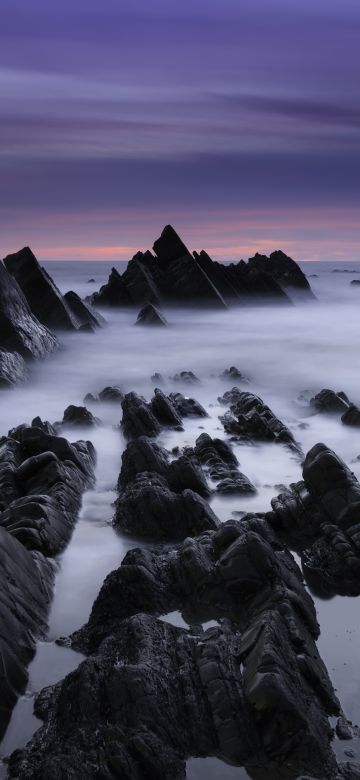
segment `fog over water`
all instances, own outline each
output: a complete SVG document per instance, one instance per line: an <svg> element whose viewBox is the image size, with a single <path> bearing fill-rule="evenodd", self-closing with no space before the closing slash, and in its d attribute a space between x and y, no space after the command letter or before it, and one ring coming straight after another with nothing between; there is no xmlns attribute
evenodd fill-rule
<svg viewBox="0 0 360 780"><path fill-rule="evenodd" d="M320 440L336 450L360 479L360 433L328 416L308 415L306 407L296 400L304 390L313 394L324 387L345 391L352 401L360 405L360 286L350 286L351 279L360 278L360 264L303 263L302 268L309 276L317 301L287 306L235 308L225 312L185 310L164 310L170 327L155 329L134 327L135 311L106 310L107 326L92 335L75 333L61 336L62 349L45 361L32 365L29 384L0 394L0 435L38 415L52 422L60 419L69 403L80 405L85 395L116 383L124 391L135 390L149 399L154 389L150 376L159 371L167 381L164 389L170 392L176 388L202 402L210 415L208 419L185 421L184 432L163 432L159 440L167 447L192 445L202 430L225 437L218 415L224 412L216 398L232 386L218 377L225 368L235 365L251 380L243 388L258 393L295 435L304 452ZM47 642L38 642L38 650L30 668L28 691L15 708L1 751L3 756L25 743L40 723L32 714L33 693L61 678L83 659L79 654L54 644L54 640L73 631L86 620L105 575L119 564L133 542L116 534L111 526L112 510L124 441L118 429L122 408L111 403L88 406L105 424L86 433L96 447L98 457L96 489L85 494L81 514L69 546L60 558ZM360 654L359 605L355 599L337 597L330 601L316 601L321 629L319 647L345 711L356 724L360 718L360 672L357 665ZM213 498L212 507L221 520L230 519L232 511L267 511L280 485L301 479L301 462L283 446L271 445L234 445L241 469L257 487L257 495L250 498ZM64 262L45 266L64 293L71 288L85 297L106 281L111 264ZM220 778L241 780L247 776L244 769L225 767L213 759L193 759L187 763L189 780ZM201 381L190 388L175 384L168 377L182 370L192 370ZM63 432L70 439L84 438L84 432L71 428ZM335 267L355 273L334 273Z"/></svg>

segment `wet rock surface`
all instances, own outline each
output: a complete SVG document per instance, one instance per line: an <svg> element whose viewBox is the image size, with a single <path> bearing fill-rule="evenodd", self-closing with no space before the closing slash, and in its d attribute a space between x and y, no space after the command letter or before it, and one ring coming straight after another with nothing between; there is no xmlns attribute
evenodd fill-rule
<svg viewBox="0 0 360 780"><path fill-rule="evenodd" d="M220 417L222 423L226 432L241 441L270 441L287 445L294 452L301 456L301 450L292 433L276 416L260 397L248 392L244 392L235 387L217 400L225 405L229 404L231 410Z"/></svg>
<svg viewBox="0 0 360 780"><path fill-rule="evenodd" d="M92 329L96 329L102 327L106 324L105 318L87 302L81 299L79 295L73 291L69 291L64 295L64 299L79 324L80 329L88 326Z"/></svg>
<svg viewBox="0 0 360 780"><path fill-rule="evenodd" d="M272 500L272 512L268 514L269 523L291 544L301 549L303 566L307 579L316 592L323 596L329 596L337 593L343 595L360 595L360 485L355 476L340 458L324 444L318 443L307 453L303 468L303 481L290 485L289 489Z"/></svg>
<svg viewBox="0 0 360 780"><path fill-rule="evenodd" d="M194 450L194 455L202 465L206 467L209 477L217 483L216 489L219 493L226 494L250 495L256 493L256 488L246 476L239 471L237 458L228 443L218 438L212 439L207 433L203 433L197 438Z"/></svg>
<svg viewBox="0 0 360 780"><path fill-rule="evenodd" d="M61 423L57 423L57 427L61 428L63 426L94 427L101 425L101 420L93 415L85 406L81 406L69 405L65 410Z"/></svg>
<svg viewBox="0 0 360 780"><path fill-rule="evenodd" d="M269 257L256 253L253 257L249 259L249 265L250 269L257 269L269 274L285 288L292 288L306 293L307 297L314 298L311 288L306 276L296 262L283 252L278 250L271 253Z"/></svg>
<svg viewBox="0 0 360 780"><path fill-rule="evenodd" d="M8 352L10 351L0 349L0 388L10 388L28 379L28 370L25 362L22 356L17 352Z"/></svg>
<svg viewBox="0 0 360 780"><path fill-rule="evenodd" d="M156 437L164 427L169 427L178 430L182 430L182 417L206 417L208 412L194 399L185 397L180 393L171 393L167 396L160 388L155 388L154 395L150 402L133 392L127 393L122 402L122 409L123 413L121 425L124 436L128 439L133 439L139 436Z"/></svg>
<svg viewBox="0 0 360 780"><path fill-rule="evenodd" d="M166 319L159 309L153 304L149 303L142 308L139 313L135 324L142 326L155 326L166 327L168 324Z"/></svg>
<svg viewBox="0 0 360 780"><path fill-rule="evenodd" d="M23 425L9 432L9 436L1 438L0 447L0 653L2 663L0 667L1 700L0 709L0 736L4 733L13 707L19 695L23 692L27 679L27 667L35 651L36 638L44 636L54 577L54 566L50 560L62 550L70 538L80 506L83 490L93 484L94 474L95 452L90 442L77 442L72 444L39 428Z"/></svg>

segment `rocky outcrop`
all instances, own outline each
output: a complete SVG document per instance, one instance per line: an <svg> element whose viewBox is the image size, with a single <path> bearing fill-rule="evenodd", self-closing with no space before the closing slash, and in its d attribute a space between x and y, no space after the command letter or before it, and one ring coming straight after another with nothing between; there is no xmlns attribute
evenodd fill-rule
<svg viewBox="0 0 360 780"><path fill-rule="evenodd" d="M192 371L184 370L170 377L171 381L188 385L196 384L200 381L196 375Z"/></svg>
<svg viewBox="0 0 360 780"><path fill-rule="evenodd" d="M55 779L65 771L69 777L95 777L100 760L107 777L176 779L183 777L188 756L216 756L236 766L244 766L260 780L287 780L305 772L331 780L336 778L336 762L330 746L331 730L326 716L339 713L339 705L313 639L319 634L313 602L304 589L298 567L259 518L249 516L243 524L232 521L168 550L130 550L119 569L108 576L92 610L88 625L71 638L73 645L92 655L61 683L43 691L37 699L36 712L46 722L25 749L12 756L9 775L44 779L50 768ZM166 613L178 608L192 624L190 631L166 623ZM198 621L208 620L210 615L221 622L204 632Z"/></svg>
<svg viewBox="0 0 360 780"><path fill-rule="evenodd" d="M22 356L17 352L11 352L0 349L0 389L10 388L28 379L28 370L25 362Z"/></svg>
<svg viewBox="0 0 360 780"><path fill-rule="evenodd" d="M98 312L87 302L81 299L79 295L73 291L69 291L64 295L64 299L72 312L76 320L79 324L80 329L90 328L92 330L102 327L106 324L104 317Z"/></svg>
<svg viewBox="0 0 360 780"><path fill-rule="evenodd" d="M300 288L312 297L309 284L296 263L281 252L273 253L270 259L266 258L266 263L257 261L253 258L248 264L242 261L236 264L226 265L213 261L206 252L190 252L171 225L167 225L153 247L154 255L151 251L139 252L130 260L124 273L120 275L116 268L112 270L107 284L91 297L90 301L99 306L137 306L149 303L155 306L165 303L169 305L192 305L223 309L235 304L264 300L275 301L279 303L291 303L281 284Z"/></svg>
<svg viewBox="0 0 360 780"><path fill-rule="evenodd" d="M21 250L8 256L3 260L8 271L16 280L26 298L31 310L41 323L51 328L57 329L74 330L79 329L80 323L65 299L45 269L39 263L29 247L25 247Z"/></svg>
<svg viewBox="0 0 360 780"><path fill-rule="evenodd" d="M36 638L44 636L55 568L49 559L61 552L71 535L80 506L83 490L93 484L95 453L90 442L69 443L38 428L23 425L17 428L1 439L0 450L0 654L2 661L0 668L1 701L0 706L0 737L4 733L13 707L19 695L23 692L27 679L27 666L35 651Z"/></svg>
<svg viewBox="0 0 360 780"><path fill-rule="evenodd" d="M197 438L194 450L194 454L197 460L205 467L210 479L217 483L216 489L218 493L237 495L251 495L256 493L256 488L246 476L239 471L237 459L229 444L218 438L212 439L207 433L203 433Z"/></svg>
<svg viewBox="0 0 360 780"><path fill-rule="evenodd" d="M17 282L7 271L0 262L0 349L12 352L17 352L25 358L43 358L58 347L56 338L48 329L41 324L31 310Z"/></svg>
<svg viewBox="0 0 360 780"><path fill-rule="evenodd" d="M123 414L121 424L121 428L126 439L133 439L142 435L153 437L158 435L161 430L161 426L149 405L145 400L134 392L131 392L126 394L122 402L122 408Z"/></svg>
<svg viewBox="0 0 360 780"><path fill-rule="evenodd" d="M267 517L272 526L293 546L302 549L302 561L305 574L312 587L321 595L330 596L335 594L352 595L360 595L360 485L355 476L340 458L324 444L317 444L306 455L303 470L303 481L291 485L288 489L272 500L272 510Z"/></svg>
<svg viewBox="0 0 360 780"><path fill-rule="evenodd" d="M88 427L95 427L101 424L101 420L93 415L85 406L80 406L70 405L65 409L61 423L57 423L58 427L63 426Z"/></svg>
<svg viewBox="0 0 360 780"><path fill-rule="evenodd" d="M280 283L283 288L291 288L306 294L308 298L314 298L310 285L305 275L297 263L290 257L280 250L271 253L269 257L256 253L255 256L249 259L248 264L250 269L255 269L270 274L273 279Z"/></svg>
<svg viewBox="0 0 360 780"><path fill-rule="evenodd" d="M152 303L148 303L141 309L139 313L135 324L145 326L155 326L166 327L168 324L164 316L156 306Z"/></svg>
<svg viewBox="0 0 360 780"><path fill-rule="evenodd" d="M198 402L191 398L186 398L180 393L171 393L167 397L160 388L155 388L154 395L149 403L142 397L133 392L126 394L122 402L123 415L121 425L124 436L128 439L133 439L139 436L146 436L153 437L158 435L163 427L168 427L178 430L182 430L182 418L190 416L207 416L206 412Z"/></svg>
<svg viewBox="0 0 360 780"><path fill-rule="evenodd" d="M232 366L228 369L226 369L220 374L220 378L224 380L229 382L236 381L247 384L249 382L249 378L242 373L237 367Z"/></svg>
<svg viewBox="0 0 360 780"><path fill-rule="evenodd" d="M225 431L241 441L253 441L272 442L285 444L301 457L301 449L290 430L281 422L261 398L249 392L244 392L235 387L218 400L224 404L230 404L230 411L219 417L224 427Z"/></svg>
<svg viewBox="0 0 360 780"><path fill-rule="evenodd" d="M327 413L331 413L341 415L341 422L346 425L356 427L360 427L360 410L356 405L352 403L344 392L335 392L329 389L323 389L310 400L310 406L318 412Z"/></svg>
<svg viewBox="0 0 360 780"><path fill-rule="evenodd" d="M169 398L171 402L181 417L209 417L206 411L204 408L197 400L190 397L186 397L179 392L174 393L170 393Z"/></svg>

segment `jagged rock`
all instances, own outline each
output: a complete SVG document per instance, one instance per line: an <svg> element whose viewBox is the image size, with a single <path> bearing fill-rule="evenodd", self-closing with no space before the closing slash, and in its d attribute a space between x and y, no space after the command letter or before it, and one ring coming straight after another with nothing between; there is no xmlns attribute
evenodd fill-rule
<svg viewBox="0 0 360 780"><path fill-rule="evenodd" d="M289 489L271 501L273 511L268 514L268 520L292 545L301 547L303 568L309 584L320 594L327 596L337 593L344 595L360 595L360 522L359 518L360 496L360 485L355 476L340 458L322 443L316 445L307 453L303 468L304 481L290 485Z"/></svg>
<svg viewBox="0 0 360 780"><path fill-rule="evenodd" d="M42 554L29 552L17 539L12 537L4 528L0 527L0 590L1 594L0 605L0 653L1 657L0 674L1 695L0 704L0 740L4 735L12 709L19 695L23 693L27 680L27 666L34 655L37 637L45 635L47 614L51 598L51 590L54 577L53 566Z"/></svg>
<svg viewBox="0 0 360 780"><path fill-rule="evenodd" d="M32 420L31 426L40 429L45 432L45 433L56 437L57 433L55 426L53 425L48 421L42 421L42 419L38 416Z"/></svg>
<svg viewBox="0 0 360 780"><path fill-rule="evenodd" d="M6 257L4 262L8 272L13 275L23 292L32 312L38 319L42 323L50 328L59 328L69 330L78 329L80 323L65 299L47 272L39 263L29 247L24 247L23 249Z"/></svg>
<svg viewBox="0 0 360 780"><path fill-rule="evenodd" d="M228 381L232 381L236 380L243 383L249 383L249 378L244 375L236 366L232 366L228 369L226 369L220 374L220 378Z"/></svg>
<svg viewBox="0 0 360 780"><path fill-rule="evenodd" d="M349 722L342 716L337 719L336 728L336 733L339 739L344 740L352 740L353 736Z"/></svg>
<svg viewBox="0 0 360 780"><path fill-rule="evenodd" d="M112 269L107 283L101 287L99 291L90 296L90 303L96 306L104 306L109 307L128 306L132 304L132 300L131 300L121 276L115 268Z"/></svg>
<svg viewBox="0 0 360 780"><path fill-rule="evenodd" d="M167 322L165 318L159 310L152 303L148 303L141 309L139 313L135 325L159 326L167 326Z"/></svg>
<svg viewBox="0 0 360 780"><path fill-rule="evenodd" d="M122 402L124 395L119 387L115 386L109 386L100 391L98 395L100 401L112 403L113 402L115 403Z"/></svg>
<svg viewBox="0 0 360 780"><path fill-rule="evenodd" d="M269 257L256 253L254 257L250 258L248 262L250 269L255 268L271 275L275 279L285 288L289 287L306 292L308 297L314 298L313 294L306 276L295 261L280 250L271 253Z"/></svg>
<svg viewBox="0 0 360 780"><path fill-rule="evenodd" d="M151 382L157 386L166 384L164 378L160 373L156 372L152 375L151 376Z"/></svg>
<svg viewBox="0 0 360 780"><path fill-rule="evenodd" d="M101 421L96 417L84 406L69 405L64 412L63 419L60 425L65 426L73 425L81 427L93 427L101 425Z"/></svg>
<svg viewBox="0 0 360 780"><path fill-rule="evenodd" d="M323 389L310 400L310 405L319 412L327 412L342 413L346 411L350 404L350 401L344 392L335 392L329 389Z"/></svg>
<svg viewBox="0 0 360 780"><path fill-rule="evenodd" d="M355 279L350 282L350 285L355 286L356 286L360 285L360 280L356 279Z"/></svg>
<svg viewBox="0 0 360 780"><path fill-rule="evenodd" d="M217 482L217 492L224 494L229 494L250 495L256 493L256 489L247 477L239 471L237 459L230 447L227 443L219 439L212 439L207 433L203 433L197 438L194 453L196 457L202 465L206 466L211 479Z"/></svg>
<svg viewBox="0 0 360 780"><path fill-rule="evenodd" d="M230 401L230 411L220 418L226 432L241 440L271 441L285 444L293 451L301 456L301 450L290 430L278 419L269 407L265 404L261 398L249 392L242 392L234 387L228 394L224 394L222 401L223 403L226 396Z"/></svg>
<svg viewBox="0 0 360 780"><path fill-rule="evenodd" d="M10 351L0 349L0 389L7 389L15 386L15 385L25 381L28 379L28 371L23 357L17 352L8 352Z"/></svg>
<svg viewBox="0 0 360 780"><path fill-rule="evenodd" d="M208 417L207 413L203 406L195 399L183 396L179 391L175 393L170 393L169 398L177 411L181 417Z"/></svg>
<svg viewBox="0 0 360 780"><path fill-rule="evenodd" d="M24 358L42 358L57 348L58 344L56 337L44 326L40 323L32 313L26 300L19 286L0 261L0 346L2 350L7 350L11 352L19 352Z"/></svg>
<svg viewBox="0 0 360 780"><path fill-rule="evenodd" d="M0 737L4 733L15 701L25 688L27 677L27 666L34 654L36 639L44 635L54 576L54 566L43 556L55 556L62 550L69 539L79 510L84 489L91 486L94 480L95 451L90 442L69 443L34 427L18 426L9 437L3 437L0 448L0 654L2 661L0 668L1 699L0 706Z"/></svg>
<svg viewBox="0 0 360 780"><path fill-rule="evenodd" d="M221 396L218 397L218 401L221 405L230 406L235 405L239 401L241 401L242 397L242 392L238 387L234 386L234 387L227 391Z"/></svg>
<svg viewBox="0 0 360 780"><path fill-rule="evenodd" d="M350 426L359 427L360 425L360 410L355 404L350 404L346 411L342 414L341 419L342 423Z"/></svg>
<svg viewBox="0 0 360 780"><path fill-rule="evenodd" d="M195 535L207 529L217 528L218 520L204 499L192 490L187 489L178 494L171 491L164 477L150 472L142 472L121 492L116 502L116 509L113 524L127 534L148 539L158 539L162 541L181 539L188 535Z"/></svg>
<svg viewBox="0 0 360 780"><path fill-rule="evenodd" d="M205 306L226 309L228 305L263 300L275 300L280 303L290 303L288 296L275 278L275 272L282 262L288 269L282 273L288 284L295 284L296 279L301 279L303 275L296 263L281 253L273 253L272 259L267 261L265 270L251 262L247 264L241 261L237 264L225 265L215 262L203 251L191 254L172 227L167 225L159 238L154 244L155 255L149 251L136 253L121 276L114 268L107 283L89 299L96 305L115 305L115 306L152 304L156 306L163 302L167 304ZM312 296L309 285L304 276L305 283L304 288L307 293ZM286 260L276 259L277 254Z"/></svg>
<svg viewBox="0 0 360 780"><path fill-rule="evenodd" d="M154 395L150 403L151 410L161 425L173 427L179 430L183 430L181 417L176 410L175 406L172 402L169 397L165 395L161 389L155 387Z"/></svg>
<svg viewBox="0 0 360 780"><path fill-rule="evenodd" d="M145 472L162 476L166 481L169 488L175 492L181 492L188 488L198 493L203 497L207 497L210 493L203 471L194 459L185 455L170 462L168 452L157 443L142 435L133 441L129 442L122 456L122 464L118 482L119 491L126 488L139 474Z"/></svg>
<svg viewBox="0 0 360 780"><path fill-rule="evenodd" d="M104 326L107 323L102 315L95 311L93 307L87 302L81 299L79 295L73 291L69 291L64 295L64 299L80 326L81 327L89 326L96 329Z"/></svg>
<svg viewBox="0 0 360 780"><path fill-rule="evenodd" d="M182 371L169 378L173 381L185 384L196 384L200 382L200 381L196 375L191 371Z"/></svg>
<svg viewBox="0 0 360 780"><path fill-rule="evenodd" d="M128 439L133 439L139 436L155 436L160 433L161 427L157 419L149 406L144 399L133 392L126 394L122 402L123 415L121 425L124 436Z"/></svg>

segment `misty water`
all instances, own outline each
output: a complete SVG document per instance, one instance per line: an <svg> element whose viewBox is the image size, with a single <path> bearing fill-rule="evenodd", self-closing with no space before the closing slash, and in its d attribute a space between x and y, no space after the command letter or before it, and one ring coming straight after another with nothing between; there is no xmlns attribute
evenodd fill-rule
<svg viewBox="0 0 360 780"><path fill-rule="evenodd" d="M87 392L97 392L108 385L118 385L124 391L134 390L149 399L154 387L150 376L158 371L166 378L165 390L178 389L202 402L210 418L185 421L184 432L163 432L158 440L167 447L192 445L203 429L212 435L225 436L218 417L223 411L216 398L232 386L218 377L223 370L235 364L251 381L243 387L259 394L292 431L305 452L319 440L334 448L360 479L360 433L334 419L316 414L311 416L297 399L305 390L312 394L324 387L345 391L354 403L360 404L359 364L360 308L360 287L349 285L352 278L360 278L360 264L307 263L302 266L309 278L318 300L294 305L239 308L224 312L180 310L164 311L170 326L165 329L134 328L135 313L127 310L106 311L107 326L93 335L76 333L61 336L62 349L44 362L32 364L30 382L12 391L2 391L0 402L0 435L38 415L52 422L61 418L68 404L81 404ZM59 560L47 639L39 643L30 667L27 691L17 704L1 747L2 757L26 743L40 723L32 713L34 693L58 680L81 663L82 655L54 644L56 639L83 625L106 574L118 565L134 542L115 533L111 524L115 487L125 443L118 428L121 416L121 405L103 403L88 407L102 420L103 426L85 433L97 449L96 487L84 495L81 512L70 543ZM328 601L316 600L321 633L318 645L347 716L355 723L359 722L360 678L358 663L360 652L359 606L356 599L338 597ZM234 445L241 469L258 488L254 498L213 498L212 507L221 520L228 520L234 511L267 511L280 486L301 479L301 462L282 445ZM48 263L46 267L64 293L71 288L84 297L105 283L110 267L107 263L63 263ZM229 767L214 759L193 759L188 761L187 774L189 780L247 778L245 769ZM181 370L192 370L201 381L192 387L175 384L168 378ZM71 428L63 431L70 440L84 438L84 431ZM167 619L184 625L181 616L172 614ZM354 273L333 273L336 266Z"/></svg>

